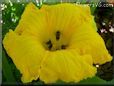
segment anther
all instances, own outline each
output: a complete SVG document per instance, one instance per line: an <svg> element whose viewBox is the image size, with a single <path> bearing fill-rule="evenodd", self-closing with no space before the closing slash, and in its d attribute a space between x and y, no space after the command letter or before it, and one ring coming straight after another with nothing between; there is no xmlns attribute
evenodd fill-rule
<svg viewBox="0 0 114 86"><path fill-rule="evenodd" d="M49 44L51 44L51 40L50 40L46 42L47 46Z"/></svg>
<svg viewBox="0 0 114 86"><path fill-rule="evenodd" d="M49 50L51 50L52 46L51 40L47 41L49 42L46 42L47 45Z"/></svg>
<svg viewBox="0 0 114 86"><path fill-rule="evenodd" d="M48 47L50 51L53 45L51 43Z"/></svg>
<svg viewBox="0 0 114 86"><path fill-rule="evenodd" d="M66 49L66 45L62 45L61 48L62 49Z"/></svg>
<svg viewBox="0 0 114 86"><path fill-rule="evenodd" d="M56 33L56 40L59 40L60 38L60 32L58 30Z"/></svg>

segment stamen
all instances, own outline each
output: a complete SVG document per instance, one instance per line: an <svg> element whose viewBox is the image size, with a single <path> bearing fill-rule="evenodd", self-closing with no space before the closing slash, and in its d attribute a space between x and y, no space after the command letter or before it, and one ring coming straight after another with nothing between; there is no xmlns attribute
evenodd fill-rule
<svg viewBox="0 0 114 86"><path fill-rule="evenodd" d="M51 43L48 47L50 51L53 45Z"/></svg>
<svg viewBox="0 0 114 86"><path fill-rule="evenodd" d="M46 42L47 45L49 50L51 50L52 46L51 40L47 41L49 42Z"/></svg>
<svg viewBox="0 0 114 86"><path fill-rule="evenodd" d="M58 30L56 33L56 40L59 40L60 38L60 32Z"/></svg>
<svg viewBox="0 0 114 86"><path fill-rule="evenodd" d="M46 42L47 46L49 44L51 44L51 40L50 40Z"/></svg>
<svg viewBox="0 0 114 86"><path fill-rule="evenodd" d="M66 49L66 45L62 45L61 48L62 49Z"/></svg>

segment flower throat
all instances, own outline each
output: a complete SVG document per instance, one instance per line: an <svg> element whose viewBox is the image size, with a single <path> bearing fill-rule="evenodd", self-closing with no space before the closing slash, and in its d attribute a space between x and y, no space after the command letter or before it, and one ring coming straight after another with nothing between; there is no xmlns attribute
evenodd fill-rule
<svg viewBox="0 0 114 86"><path fill-rule="evenodd" d="M52 43L51 39L49 39L46 43L46 49L52 51L60 50L65 49L66 49L67 45L62 44L58 46L57 47L57 43L56 45ZM61 35L60 31L56 31L55 36L56 41L59 41L61 36Z"/></svg>

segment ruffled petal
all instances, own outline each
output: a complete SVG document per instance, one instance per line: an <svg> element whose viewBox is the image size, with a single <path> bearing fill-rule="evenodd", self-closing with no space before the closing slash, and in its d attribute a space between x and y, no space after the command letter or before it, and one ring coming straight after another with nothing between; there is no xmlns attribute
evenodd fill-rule
<svg viewBox="0 0 114 86"><path fill-rule="evenodd" d="M40 9L37 8L33 3L29 3L25 8L25 9L22 15L18 25L17 26L15 30L16 33L20 35L26 34L29 35L35 36L41 40L41 41L46 38L48 37L46 33L47 31L47 22L45 16L46 14L44 10Z"/></svg>
<svg viewBox="0 0 114 86"><path fill-rule="evenodd" d="M40 65L45 53L45 51L43 47L34 36L30 36L22 35L21 36L14 32L15 31L10 30L6 35L3 41L4 47L6 50L9 56L10 56L17 68L18 69L19 69L22 74L22 80L24 83L27 82L32 82L30 81L35 80L39 77L39 73Z"/></svg>
<svg viewBox="0 0 114 86"><path fill-rule="evenodd" d="M88 24L89 23L86 23L84 24L78 28L77 27L77 31L75 31L75 33L72 37L69 44L69 49L77 49L77 50L81 55L88 54L92 55L94 63L97 64L102 64L104 63L112 60L112 58L108 52L108 50L106 49L104 41L101 37L97 32L93 30L93 26Z"/></svg>
<svg viewBox="0 0 114 86"><path fill-rule="evenodd" d="M105 44L103 40L100 36L96 31L97 29L96 25L94 21L94 17L92 16L90 11L90 7L81 5L77 5L71 4L65 3L67 4L62 4L47 6L45 5L41 8L44 10L46 10L47 14L48 25L50 33L52 32L52 34L56 32L56 31L60 31L62 35L61 36L61 44L62 44L66 43L69 47L71 50L73 48L77 49L78 52L84 55L84 54L88 54L92 55L93 59L95 64L102 64L104 63L112 60L112 58L108 52L105 46ZM54 42L55 40L56 42L56 38L54 41L54 36L51 35Z"/></svg>
<svg viewBox="0 0 114 86"><path fill-rule="evenodd" d="M94 28L95 31L96 29L95 24L93 20L94 20L92 15L91 15L89 6L77 5L73 4L63 3L64 4L50 5L43 5L41 9L46 11L46 18L48 22L47 21L48 25L48 30L50 33L51 38L50 36L50 38L54 41L56 41L56 39L54 39L56 31L60 31L62 35L61 34L61 39L59 39L63 42L61 43L66 43L64 42L68 43L68 39L69 41L72 35L72 33L73 35L76 29L77 31L78 27L80 27L84 22L88 22L88 24L92 24Z"/></svg>
<svg viewBox="0 0 114 86"><path fill-rule="evenodd" d="M81 59L85 56L83 56L78 55L75 51L75 53L71 51L72 52L66 51L64 51L60 50L62 51L50 52L47 54L47 58L44 60L42 65L41 66L40 75L40 79L46 83L53 83L57 81L57 80L61 80L67 82L78 82L83 79L94 76L96 72L96 68L93 67L92 64L88 64L88 62L87 62L83 59ZM91 57L86 55L86 57L90 57L89 58Z"/></svg>

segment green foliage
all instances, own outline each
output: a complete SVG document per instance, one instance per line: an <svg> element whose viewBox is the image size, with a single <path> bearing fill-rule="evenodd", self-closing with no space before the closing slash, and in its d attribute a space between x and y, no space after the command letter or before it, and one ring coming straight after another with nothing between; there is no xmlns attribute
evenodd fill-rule
<svg viewBox="0 0 114 86"><path fill-rule="evenodd" d="M96 77L88 78L77 83L72 82L66 83L60 80L57 81L57 83L53 83L52 85L94 85L92 84L97 85L109 84L108 83L108 82L99 78L100 77L94 76Z"/></svg>
<svg viewBox="0 0 114 86"><path fill-rule="evenodd" d="M98 78L100 77L94 76L96 77L86 79L81 81L81 82L77 83L80 84L84 85L82 84L87 85L85 84L89 85L91 84L92 85L114 85L114 79L110 81L106 81L102 79Z"/></svg>
<svg viewBox="0 0 114 86"><path fill-rule="evenodd" d="M8 62L7 57L4 50L2 52L3 64L3 74L5 78L6 76L6 82L4 83L9 83L10 82L11 83L16 81L13 75L13 73L11 69L11 67Z"/></svg>
<svg viewBox="0 0 114 86"><path fill-rule="evenodd" d="M2 35L4 39L4 35L10 30L8 29L13 29L14 30L18 23L22 13L26 4L24 4L24 7L22 4L14 3L13 6L9 6L11 5L9 3L5 3L5 5L8 7L6 9L2 11L2 16L3 14L2 18L3 22L2 27ZM12 21L12 19L13 19L13 20Z"/></svg>
<svg viewBox="0 0 114 86"><path fill-rule="evenodd" d="M9 30L9 29L13 29L13 31L16 27L18 23L20 18L21 18L21 14L22 14L24 9L26 5L27 4L22 5L24 4L15 3L14 2L12 7L9 3L5 3L5 4L7 7L8 8L4 8L6 9L2 11L2 16L3 14L2 18L3 22L2 27L2 35L3 39L5 35ZM11 84L17 83L21 83L21 79L20 81L21 75L19 71L15 66L11 59L9 58L4 49L2 51L2 64L3 62L2 67L3 71L2 69L3 77L2 75L3 79L2 83L5 84L9 83L9 84L13 83ZM13 19L15 20L12 20Z"/></svg>
<svg viewBox="0 0 114 86"><path fill-rule="evenodd" d="M80 84L106 84L107 82L106 81L99 78L100 77L94 76L96 77L86 79L81 81Z"/></svg>

